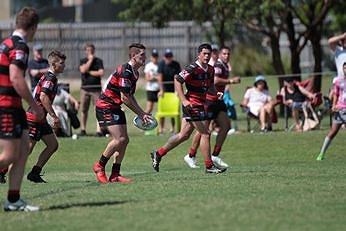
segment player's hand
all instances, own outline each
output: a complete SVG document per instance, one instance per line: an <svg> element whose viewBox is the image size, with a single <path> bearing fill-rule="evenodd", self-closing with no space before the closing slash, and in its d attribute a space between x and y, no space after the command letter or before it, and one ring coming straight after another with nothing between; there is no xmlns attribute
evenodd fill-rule
<svg viewBox="0 0 346 231"><path fill-rule="evenodd" d="M140 115L140 117L143 121L145 124L149 124L151 121L151 119L152 115L148 113L144 113L146 114Z"/></svg>
<svg viewBox="0 0 346 231"><path fill-rule="evenodd" d="M182 101L182 105L185 107L191 107L191 105L190 101L189 101L185 99L185 100Z"/></svg>
<svg viewBox="0 0 346 231"><path fill-rule="evenodd" d="M60 121L58 117L56 116L54 116L52 117L53 121L52 128L55 129L60 127Z"/></svg>
<svg viewBox="0 0 346 231"><path fill-rule="evenodd" d="M237 84L241 82L241 80L239 76L237 76L235 77L231 79L230 78L230 83L233 84Z"/></svg>
<svg viewBox="0 0 346 231"><path fill-rule="evenodd" d="M31 106L31 108L33 111L33 112L36 116L37 120L41 121L45 119L45 114L42 108L38 106L36 105L38 104L35 104Z"/></svg>

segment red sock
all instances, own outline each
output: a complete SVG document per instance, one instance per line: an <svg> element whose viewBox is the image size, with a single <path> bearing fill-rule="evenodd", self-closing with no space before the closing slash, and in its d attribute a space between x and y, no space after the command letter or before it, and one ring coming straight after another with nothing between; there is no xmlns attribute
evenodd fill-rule
<svg viewBox="0 0 346 231"><path fill-rule="evenodd" d="M13 203L19 200L20 198L20 194L19 190L8 190L8 196L7 198L9 202Z"/></svg>
<svg viewBox="0 0 346 231"><path fill-rule="evenodd" d="M192 148L190 148L189 153L189 157L191 157L191 158L196 156L197 150L196 150Z"/></svg>
<svg viewBox="0 0 346 231"><path fill-rule="evenodd" d="M213 165L213 163L211 159L210 159L206 161L205 160L205 164L206 168L211 168Z"/></svg>
<svg viewBox="0 0 346 231"><path fill-rule="evenodd" d="M157 152L158 152L159 156L163 157L163 156L167 154L167 151L162 147L160 148L159 148Z"/></svg>
<svg viewBox="0 0 346 231"><path fill-rule="evenodd" d="M214 156L218 156L221 150L221 146L215 145L214 148L214 150L212 154Z"/></svg>

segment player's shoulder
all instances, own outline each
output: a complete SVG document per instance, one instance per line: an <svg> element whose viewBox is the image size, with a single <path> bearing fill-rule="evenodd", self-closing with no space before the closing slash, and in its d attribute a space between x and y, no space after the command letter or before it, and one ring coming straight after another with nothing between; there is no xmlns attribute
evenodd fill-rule
<svg viewBox="0 0 346 231"><path fill-rule="evenodd" d="M192 73L197 69L198 69L198 65L196 63L192 63L188 65L185 69L187 72L191 74Z"/></svg>

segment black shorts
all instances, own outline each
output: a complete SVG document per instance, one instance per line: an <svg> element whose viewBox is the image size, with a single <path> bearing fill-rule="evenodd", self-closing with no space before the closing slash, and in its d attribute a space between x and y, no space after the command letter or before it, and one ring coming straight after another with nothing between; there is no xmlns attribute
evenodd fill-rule
<svg viewBox="0 0 346 231"><path fill-rule="evenodd" d="M207 112L208 120L216 119L219 113L222 111L226 113L227 113L227 107L224 102L223 100L218 100L216 101L206 101L207 108Z"/></svg>
<svg viewBox="0 0 346 231"><path fill-rule="evenodd" d="M21 137L22 136L23 130L28 129L28 126L26 118L26 114L23 108L0 108L0 138L3 139L16 139Z"/></svg>
<svg viewBox="0 0 346 231"><path fill-rule="evenodd" d="M158 92L160 91L147 91L147 101L154 102L158 102Z"/></svg>
<svg viewBox="0 0 346 231"><path fill-rule="evenodd" d="M125 114L120 108L118 109L114 109L102 108L96 107L96 117L101 128L102 127L103 127L115 125L122 125L126 124L126 118Z"/></svg>
<svg viewBox="0 0 346 231"><path fill-rule="evenodd" d="M187 119L185 120L188 121L201 121L208 120L207 115L207 113L204 106L198 105L194 105L190 107L182 107L183 114L183 118Z"/></svg>
<svg viewBox="0 0 346 231"><path fill-rule="evenodd" d="M29 129L29 134L30 138L36 141L39 141L43 136L53 134L53 132L52 128L48 123L47 121L43 123L37 123L28 121Z"/></svg>

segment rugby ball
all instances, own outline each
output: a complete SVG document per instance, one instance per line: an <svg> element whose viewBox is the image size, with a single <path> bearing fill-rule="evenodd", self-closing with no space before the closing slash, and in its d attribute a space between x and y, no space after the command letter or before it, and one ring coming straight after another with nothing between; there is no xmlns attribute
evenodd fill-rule
<svg viewBox="0 0 346 231"><path fill-rule="evenodd" d="M157 121L154 116L150 116L150 119L148 123L144 123L144 122L139 116L135 116L137 117L134 117L133 122L134 126L142 130L151 130L156 128L158 124Z"/></svg>

